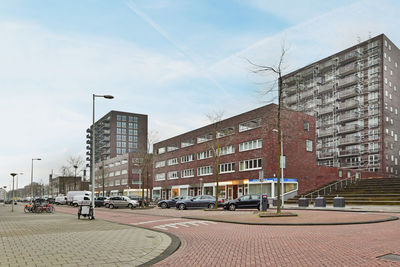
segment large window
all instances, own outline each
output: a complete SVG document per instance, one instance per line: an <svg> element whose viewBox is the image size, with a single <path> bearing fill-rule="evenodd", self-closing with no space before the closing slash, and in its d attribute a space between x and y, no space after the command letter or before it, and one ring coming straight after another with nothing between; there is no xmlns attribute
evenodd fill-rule
<svg viewBox="0 0 400 267"><path fill-rule="evenodd" d="M239 163L239 170L242 171L254 170L261 169L262 167L262 159L260 158L256 159L253 159L241 161Z"/></svg>
<svg viewBox="0 0 400 267"><path fill-rule="evenodd" d="M167 146L167 150L168 152L173 151L179 149L179 148L177 144L175 144Z"/></svg>
<svg viewBox="0 0 400 267"><path fill-rule="evenodd" d="M189 155L182 156L181 159L181 163L183 163L190 162L194 160L194 156L193 154L189 154Z"/></svg>
<svg viewBox="0 0 400 267"><path fill-rule="evenodd" d="M178 158L171 158L173 159L169 159L168 162L168 166L174 165L178 164Z"/></svg>
<svg viewBox="0 0 400 267"><path fill-rule="evenodd" d="M216 136L217 138L221 138L226 136L234 134L235 130L236 129L232 126L233 127L228 127L221 130L218 130Z"/></svg>
<svg viewBox="0 0 400 267"><path fill-rule="evenodd" d="M183 178L194 177L194 169L193 168L191 169L182 170L181 172L181 177Z"/></svg>
<svg viewBox="0 0 400 267"><path fill-rule="evenodd" d="M155 179L156 181L165 180L165 173L158 173L160 174L156 174Z"/></svg>
<svg viewBox="0 0 400 267"><path fill-rule="evenodd" d="M194 145L194 139L186 139L188 140L184 140L181 142L181 146L182 148L187 147L193 145Z"/></svg>
<svg viewBox="0 0 400 267"><path fill-rule="evenodd" d="M162 148L158 148L158 154L162 154L165 153L166 149L165 151L165 147L160 147Z"/></svg>
<svg viewBox="0 0 400 267"><path fill-rule="evenodd" d="M262 140L260 139L258 140L254 140L242 143L239 144L239 152L251 150L256 149L262 148Z"/></svg>
<svg viewBox="0 0 400 267"><path fill-rule="evenodd" d="M230 173L235 172L235 163L233 162L231 163L227 163L219 164L219 173L223 174L224 173Z"/></svg>
<svg viewBox="0 0 400 267"><path fill-rule="evenodd" d="M255 119L245 122L239 124L239 132L241 132L251 130L257 128L261 126L261 118L256 118L258 119Z"/></svg>
<svg viewBox="0 0 400 267"><path fill-rule="evenodd" d="M179 178L178 175L178 171L171 171L173 172L168 172L168 179L178 179Z"/></svg>
<svg viewBox="0 0 400 267"><path fill-rule="evenodd" d="M210 158L213 156L212 150L206 150L208 151L198 152L197 155L197 159L199 160L203 159Z"/></svg>
<svg viewBox="0 0 400 267"><path fill-rule="evenodd" d="M230 146L227 146L220 148L219 155L221 156L235 153L235 149L233 145L228 145Z"/></svg>
<svg viewBox="0 0 400 267"><path fill-rule="evenodd" d="M313 142L310 140L306 140L306 151L308 152L312 152L313 150Z"/></svg>
<svg viewBox="0 0 400 267"><path fill-rule="evenodd" d="M205 134L197 137L197 142L198 144L201 143L209 141L213 139L213 135L210 133L206 134Z"/></svg>
<svg viewBox="0 0 400 267"><path fill-rule="evenodd" d="M213 175L212 174L212 166L203 166L205 167L201 167L197 168L197 176Z"/></svg>
<svg viewBox="0 0 400 267"><path fill-rule="evenodd" d="M155 163L155 168L158 168L166 166L165 165L165 161L159 161Z"/></svg>

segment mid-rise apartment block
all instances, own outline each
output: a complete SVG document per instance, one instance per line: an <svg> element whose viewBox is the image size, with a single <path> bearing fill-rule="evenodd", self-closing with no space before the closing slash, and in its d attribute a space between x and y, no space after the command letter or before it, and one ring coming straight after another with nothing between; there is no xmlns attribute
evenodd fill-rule
<svg viewBox="0 0 400 267"><path fill-rule="evenodd" d="M271 104L221 121L217 124L212 124L157 143L153 147L154 154L153 197L166 199L179 195L197 195L201 194L216 195L216 169L219 171L219 198L231 199L249 193L266 193L270 196L276 196L277 192L276 188L278 135L277 130L277 105ZM284 164L284 186L286 199L338 179L349 177L359 177L366 174L340 170L332 167L318 166L316 162L315 143L315 117L300 112L284 109L282 113L282 128ZM219 162L216 166L215 150L216 146L220 152Z"/></svg>
<svg viewBox="0 0 400 267"><path fill-rule="evenodd" d="M400 71L399 67L400 59L400 51L386 36L382 34L288 74L283 77L284 85L282 99L285 106L294 110L303 112L316 117L316 140L317 160L319 165L331 166L359 170L385 173L395 175L399 174L400 146L399 142L400 126Z"/></svg>

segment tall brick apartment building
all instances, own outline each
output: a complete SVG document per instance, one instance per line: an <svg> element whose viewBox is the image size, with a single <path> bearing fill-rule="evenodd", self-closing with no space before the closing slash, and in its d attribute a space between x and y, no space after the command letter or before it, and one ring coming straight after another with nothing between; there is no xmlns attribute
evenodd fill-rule
<svg viewBox="0 0 400 267"><path fill-rule="evenodd" d="M154 154L153 197L165 199L178 195L192 195L205 194L214 195L216 190L214 159L209 147L219 139L221 154L219 165L220 174L219 183L219 197L230 199L244 194L264 192L271 196L276 196L276 180L275 176L277 169L277 146L278 138L276 130L276 121L277 107L274 103L221 121L217 130L215 131L215 123L157 143L153 147ZM283 109L282 118L283 147L286 164L284 171L286 197L310 190L328 182L344 177L357 176L362 174L351 171L345 173L337 168L321 167L316 165L315 140L315 118L304 113ZM259 180L260 171L263 171L264 182Z"/></svg>
<svg viewBox="0 0 400 267"><path fill-rule="evenodd" d="M322 165L377 172L385 172L392 175L400 175L400 145L399 141L400 125L400 71L399 67L400 59L400 50L384 35L382 34L297 70L284 76L283 104L294 110L303 112L316 117L317 135L316 146L318 163Z"/></svg>

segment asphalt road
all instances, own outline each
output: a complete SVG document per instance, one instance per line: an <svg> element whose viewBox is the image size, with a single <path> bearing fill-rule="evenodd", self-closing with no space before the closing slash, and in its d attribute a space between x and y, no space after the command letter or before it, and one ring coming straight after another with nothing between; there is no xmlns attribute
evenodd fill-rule
<svg viewBox="0 0 400 267"><path fill-rule="evenodd" d="M295 226L239 225L195 219L184 219L183 216L192 217L197 214L204 214L204 211L191 211L161 210L157 208L143 211L123 209L119 210L112 210L101 208L96 210L96 218L131 225L167 232L177 236L181 241L181 245L177 251L154 266L400 266L400 261L382 259L378 257L388 254L395 254L400 255L400 220L371 224L345 225ZM69 213L75 213L76 209L65 207L57 207L57 210ZM326 212L326 216L337 217L337 212Z"/></svg>

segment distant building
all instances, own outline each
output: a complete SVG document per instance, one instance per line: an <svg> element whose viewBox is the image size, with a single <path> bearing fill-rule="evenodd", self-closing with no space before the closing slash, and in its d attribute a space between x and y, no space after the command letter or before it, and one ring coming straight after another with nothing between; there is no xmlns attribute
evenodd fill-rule
<svg viewBox="0 0 400 267"><path fill-rule="evenodd" d="M117 111L111 111L95 122L95 162L98 163L104 160L113 158L128 153L141 151L147 148L148 117L147 115L132 113ZM91 152L91 126L87 131L87 151L89 155Z"/></svg>
<svg viewBox="0 0 400 267"><path fill-rule="evenodd" d="M4 188L0 188L0 201L4 201L6 198L7 192Z"/></svg>
<svg viewBox="0 0 400 267"><path fill-rule="evenodd" d="M60 195L66 195L70 191L82 191L89 190L89 182L87 181L82 181L82 177L78 176L77 177L73 176L58 176L53 178L50 174L49 183L49 185L48 194L54 197Z"/></svg>
<svg viewBox="0 0 400 267"><path fill-rule="evenodd" d="M400 127L400 71L399 67L400 59L400 50L384 34L375 37L283 76L283 104L294 110L303 112L316 117L316 145L318 164L343 168L376 172L384 172L391 175L400 175L400 145L399 141Z"/></svg>

